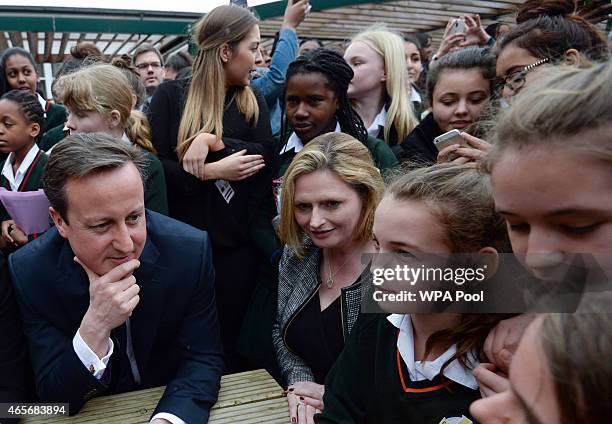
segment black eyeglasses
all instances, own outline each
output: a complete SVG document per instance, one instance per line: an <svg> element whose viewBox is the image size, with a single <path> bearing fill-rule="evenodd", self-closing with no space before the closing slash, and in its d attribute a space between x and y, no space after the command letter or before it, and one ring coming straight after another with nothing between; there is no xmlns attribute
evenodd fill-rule
<svg viewBox="0 0 612 424"><path fill-rule="evenodd" d="M150 67L151 67L155 70L161 67L161 63L159 62L144 62L139 64L138 65L137 63L136 68L141 71L146 70Z"/></svg>
<svg viewBox="0 0 612 424"><path fill-rule="evenodd" d="M504 77L499 78L500 85L507 87L515 93L517 93L525 84L527 74L537 67L552 60L549 58L545 58L532 64L528 65L521 69L515 71L509 74Z"/></svg>

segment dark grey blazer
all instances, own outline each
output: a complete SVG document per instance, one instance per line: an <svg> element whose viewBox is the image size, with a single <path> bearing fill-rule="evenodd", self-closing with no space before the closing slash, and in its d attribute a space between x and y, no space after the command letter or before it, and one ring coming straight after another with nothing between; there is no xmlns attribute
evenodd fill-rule
<svg viewBox="0 0 612 424"><path fill-rule="evenodd" d="M319 286L319 267L321 250L315 246L311 239L306 238L304 244L304 256L301 260L290 247L285 246L279 267L278 306L277 315L272 332L272 338L283 379L287 386L299 381L315 381L314 376L309 366L303 360L288 348L285 342L285 332L288 324L316 292ZM355 323L360 311L361 295L361 289L364 279L372 279L371 273L368 271L363 273L360 279L351 285L341 289L341 304L343 333L346 340Z"/></svg>

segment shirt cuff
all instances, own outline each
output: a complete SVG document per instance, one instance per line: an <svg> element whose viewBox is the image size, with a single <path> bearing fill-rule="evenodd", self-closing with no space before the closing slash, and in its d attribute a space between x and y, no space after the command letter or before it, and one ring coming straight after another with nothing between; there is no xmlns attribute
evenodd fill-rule
<svg viewBox="0 0 612 424"><path fill-rule="evenodd" d="M169 421L173 424L188 424L180 418L172 414L168 413L163 413L163 412L155 415L151 418L151 422L152 421L158 418L163 419Z"/></svg>
<svg viewBox="0 0 612 424"><path fill-rule="evenodd" d="M75 352L83 364L92 374L97 380L101 379L107 366L109 359L113 352L114 346L112 339L108 338L108 344L107 353L104 357L100 358L93 352L80 335L79 331L78 329L73 339L73 347Z"/></svg>

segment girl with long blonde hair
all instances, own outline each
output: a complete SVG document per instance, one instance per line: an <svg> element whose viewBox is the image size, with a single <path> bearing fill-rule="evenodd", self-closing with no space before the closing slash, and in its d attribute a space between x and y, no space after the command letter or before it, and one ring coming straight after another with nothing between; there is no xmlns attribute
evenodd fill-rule
<svg viewBox="0 0 612 424"><path fill-rule="evenodd" d="M349 86L348 94L368 130L369 135L382 139L391 146L402 142L418 123L413 111L410 95L411 90L406 67L403 39L398 35L382 27L373 27L356 35L351 41L344 54L345 59L353 69L355 75Z"/></svg>

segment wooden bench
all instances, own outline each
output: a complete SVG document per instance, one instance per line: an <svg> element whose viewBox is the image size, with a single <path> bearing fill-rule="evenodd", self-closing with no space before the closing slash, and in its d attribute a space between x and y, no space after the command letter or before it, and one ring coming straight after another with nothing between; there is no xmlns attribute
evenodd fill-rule
<svg viewBox="0 0 612 424"><path fill-rule="evenodd" d="M221 380L221 387L217 403L212 408L209 422L215 424L239 424L261 423L272 424L276 423L285 424L290 423L287 403L282 389L264 369L223 376ZM163 392L164 387L158 387L149 389L95 398L86 403L77 416L71 417L64 416L28 417L22 422L39 424L46 423L78 423L99 424L106 423L139 424L148 422Z"/></svg>

